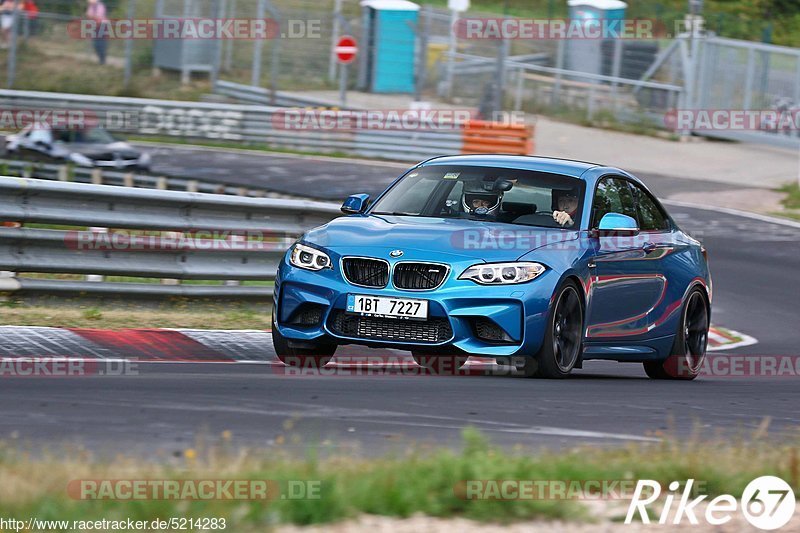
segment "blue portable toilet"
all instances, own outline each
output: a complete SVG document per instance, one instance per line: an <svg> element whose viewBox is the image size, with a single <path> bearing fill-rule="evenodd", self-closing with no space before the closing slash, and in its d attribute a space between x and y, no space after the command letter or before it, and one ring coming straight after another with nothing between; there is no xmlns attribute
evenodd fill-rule
<svg viewBox="0 0 800 533"><path fill-rule="evenodd" d="M363 31L360 47L364 51L361 55L359 75L359 86L368 92L381 93L413 93L415 86L415 65L416 31L420 6L407 0L362 0Z"/></svg>
<svg viewBox="0 0 800 533"><path fill-rule="evenodd" d="M627 4L622 0L567 0L569 19L575 23L584 25L597 24L602 21L620 21L624 20ZM603 48L608 49L608 43L614 40L613 36L601 39L572 39L567 42L567 68L571 70L596 74L603 74Z"/></svg>

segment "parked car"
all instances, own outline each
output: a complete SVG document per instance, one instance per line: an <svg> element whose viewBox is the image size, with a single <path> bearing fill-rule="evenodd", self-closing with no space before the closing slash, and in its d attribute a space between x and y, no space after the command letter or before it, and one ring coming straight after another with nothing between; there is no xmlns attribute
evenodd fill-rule
<svg viewBox="0 0 800 533"><path fill-rule="evenodd" d="M306 233L286 254L280 264L275 285L272 336L277 357L289 365L325 365L340 344L354 344L410 350L417 363L435 372L459 367L471 355L493 358L530 376L561 379L590 358L642 363L650 378L693 379L698 374L706 351L713 288L704 247L680 228L640 180L621 169L589 163L539 157L472 155L433 158L408 170L372 203L366 193L348 197L341 209L346 215Z"/></svg>
<svg viewBox="0 0 800 533"><path fill-rule="evenodd" d="M107 131L100 127L88 127L83 129L67 128L61 129L53 128L48 125L29 125L20 132L6 137L6 152L34 156L51 160L71 162L79 166L118 169L127 169L150 170L151 155L135 148L128 143L115 138Z"/></svg>

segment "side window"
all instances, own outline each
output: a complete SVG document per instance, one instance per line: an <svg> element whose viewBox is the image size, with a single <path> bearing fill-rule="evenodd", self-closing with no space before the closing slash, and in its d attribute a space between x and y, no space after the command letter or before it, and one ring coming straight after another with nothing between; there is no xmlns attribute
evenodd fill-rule
<svg viewBox="0 0 800 533"><path fill-rule="evenodd" d="M52 138L50 132L50 130L42 128L35 128L31 130L29 137L29 142L34 143L40 142L48 144L52 142Z"/></svg>
<svg viewBox="0 0 800 533"><path fill-rule="evenodd" d="M635 184L631 184L638 210L638 218L640 229L644 231L661 231L669 229L669 224L668 219L665 214L652 197L643 189Z"/></svg>
<svg viewBox="0 0 800 533"><path fill-rule="evenodd" d="M637 215L633 195L627 181L619 178L603 178L598 185L595 194L593 202L592 228L598 227L600 221L605 214L612 212L629 216L636 219Z"/></svg>
<svg viewBox="0 0 800 533"><path fill-rule="evenodd" d="M72 141L71 134L70 130L53 130L54 141L68 143Z"/></svg>

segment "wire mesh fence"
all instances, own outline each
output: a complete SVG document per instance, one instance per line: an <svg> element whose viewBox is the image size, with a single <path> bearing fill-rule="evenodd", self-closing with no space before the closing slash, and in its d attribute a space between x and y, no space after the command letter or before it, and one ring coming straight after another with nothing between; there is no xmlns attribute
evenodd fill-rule
<svg viewBox="0 0 800 533"><path fill-rule="evenodd" d="M93 38L77 31L87 18L87 4L70 0L41 0L37 11L30 10L27 1L19 0L11 28L2 34L5 50L0 50L0 85L11 88L69 92L195 99L210 91L208 82L196 90L186 83L193 79L230 81L274 91L307 91L336 89L340 70L331 50L339 35L353 35L359 43L359 59L350 67L348 88L376 92L378 77L399 79L401 69L408 82L394 92L413 93L416 100L437 100L480 110L483 115L503 109L568 115L580 119L603 117L628 123L644 121L660 127L668 110L677 108L795 109L800 103L800 62L797 49L720 38L707 33L668 35L681 30L682 12L651 2L630 5L629 18L650 18L669 32L638 39L468 38L456 30L465 18L481 20L567 19L567 5L553 0L534 0L521 7L518 2L509 2L509 15L477 11L456 15L442 6L423 5L415 15L401 21L380 19L366 7L352 0L107 0L107 18L112 21L195 20L238 21L269 21L266 39L237 34L232 37L169 39L150 33L141 38ZM723 24L723 19L708 17L706 27Z"/></svg>

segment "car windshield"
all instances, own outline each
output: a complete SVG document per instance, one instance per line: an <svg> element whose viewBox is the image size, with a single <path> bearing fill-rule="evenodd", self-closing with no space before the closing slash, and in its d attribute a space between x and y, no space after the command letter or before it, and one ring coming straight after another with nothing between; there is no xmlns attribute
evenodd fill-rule
<svg viewBox="0 0 800 533"><path fill-rule="evenodd" d="M55 139L62 142L75 143L108 144L115 142L117 140L107 131L98 127L83 129L56 129L53 133Z"/></svg>
<svg viewBox="0 0 800 533"><path fill-rule="evenodd" d="M522 225L561 228L576 228L580 226L585 186L582 180L564 175L527 170L472 166L432 165L415 169L405 176L374 204L369 213L376 215L399 215L425 217L458 218L509 223ZM567 213L567 218L558 213Z"/></svg>

